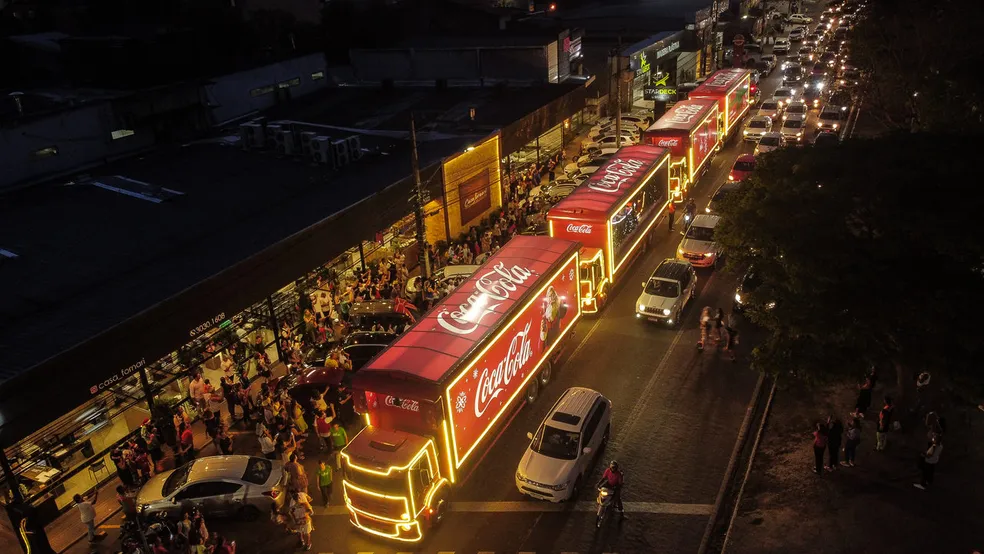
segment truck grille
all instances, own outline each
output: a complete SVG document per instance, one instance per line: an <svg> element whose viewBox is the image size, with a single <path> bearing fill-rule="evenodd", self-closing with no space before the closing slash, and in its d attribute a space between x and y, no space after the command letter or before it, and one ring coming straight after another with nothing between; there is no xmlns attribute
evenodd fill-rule
<svg viewBox="0 0 984 554"><path fill-rule="evenodd" d="M404 501L397 499L392 499L382 498L362 492L349 486L345 486L345 491L352 506L359 511L370 515L393 520L401 520L403 515L408 509Z"/></svg>

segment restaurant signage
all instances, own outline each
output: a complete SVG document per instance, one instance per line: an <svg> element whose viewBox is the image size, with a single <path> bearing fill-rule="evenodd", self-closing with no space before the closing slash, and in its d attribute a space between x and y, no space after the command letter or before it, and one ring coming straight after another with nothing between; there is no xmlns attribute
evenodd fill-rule
<svg viewBox="0 0 984 554"><path fill-rule="evenodd" d="M484 170L460 185L458 190L459 198L460 220L461 225L464 226L473 220L479 217L491 207L490 179L488 170Z"/></svg>

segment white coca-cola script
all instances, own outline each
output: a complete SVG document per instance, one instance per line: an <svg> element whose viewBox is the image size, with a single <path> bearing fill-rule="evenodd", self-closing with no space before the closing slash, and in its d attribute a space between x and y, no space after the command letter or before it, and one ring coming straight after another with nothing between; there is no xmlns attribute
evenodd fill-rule
<svg viewBox="0 0 984 554"><path fill-rule="evenodd" d="M670 148L675 147L679 145L679 139L672 139L660 138L657 142L657 146L665 148Z"/></svg>
<svg viewBox="0 0 984 554"><path fill-rule="evenodd" d="M680 105L675 109L668 116L664 116L663 121L670 123L688 124L704 109L704 106L698 105Z"/></svg>
<svg viewBox="0 0 984 554"><path fill-rule="evenodd" d="M704 83L709 87L723 87L731 82L742 70L736 69L733 69L720 71Z"/></svg>
<svg viewBox="0 0 984 554"><path fill-rule="evenodd" d="M599 192L612 193L617 193L622 185L626 181L637 173L639 169L645 165L643 161L631 159L622 159L618 158L613 160L606 166L595 173L587 183L587 186L591 189Z"/></svg>
<svg viewBox="0 0 984 554"><path fill-rule="evenodd" d="M396 397L391 395L387 395L384 400L385 405L413 412L419 412L420 410L419 402L415 400L401 400L399 404L396 403Z"/></svg>
<svg viewBox="0 0 984 554"><path fill-rule="evenodd" d="M464 203L464 208L467 209L477 204L485 198L488 194L488 190L484 189L472 194L466 197Z"/></svg>
<svg viewBox="0 0 984 554"><path fill-rule="evenodd" d="M475 282L475 292L467 298L467 303L461 304L454 310L441 312L437 316L437 321L446 330L461 335L467 335L475 331L484 317L493 312L500 304L491 302L496 301L501 302L509 299L511 294L517 290L518 285L522 285L534 275L533 271L525 267L515 266L511 268L506 268L503 262L494 265L491 271L479 276Z"/></svg>
<svg viewBox="0 0 984 554"><path fill-rule="evenodd" d="M587 224L581 224L577 225L573 224L569 224L566 228L567 232L571 233L580 234L592 234L592 226Z"/></svg>
<svg viewBox="0 0 984 554"><path fill-rule="evenodd" d="M518 333L513 337L506 357L499 361L497 366L491 370L487 367L481 371L476 388L474 407L475 418L481 418L493 401L503 393L514 377L519 374L533 355L531 341L529 337L531 322L527 322L523 330Z"/></svg>

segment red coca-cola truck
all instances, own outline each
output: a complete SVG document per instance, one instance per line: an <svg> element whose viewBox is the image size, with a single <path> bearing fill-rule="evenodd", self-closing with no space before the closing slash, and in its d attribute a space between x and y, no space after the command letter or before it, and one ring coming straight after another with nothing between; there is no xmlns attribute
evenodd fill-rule
<svg viewBox="0 0 984 554"><path fill-rule="evenodd" d="M592 314L602 309L617 278L638 253L645 251L651 229L668 203L670 150L644 145L635 145L622 148L569 195L550 209L547 215L549 236L581 242L582 247L580 257L580 293L581 311Z"/></svg>
<svg viewBox="0 0 984 554"><path fill-rule="evenodd" d="M692 99L677 103L643 133L642 143L668 149L671 153L670 172L670 188L673 201L682 201L684 194L706 169L713 154L720 144L718 102L710 99Z"/></svg>
<svg viewBox="0 0 984 554"><path fill-rule="evenodd" d="M509 242L408 331L354 375L352 387L356 411L365 417L367 425L342 452L344 498L353 526L372 534L405 542L419 541L427 529L441 522L447 512L454 484L471 470L516 408L537 398L540 388L548 384L557 358L573 333L573 327L581 315L578 299L579 243L542 236L518 236Z"/></svg>
<svg viewBox="0 0 984 554"><path fill-rule="evenodd" d="M710 99L718 102L719 118L721 122L719 126L722 137L726 138L731 136L740 126L742 118L748 113L753 101L751 77L751 70L736 68L717 70L712 74L699 86L688 94L688 99Z"/></svg>

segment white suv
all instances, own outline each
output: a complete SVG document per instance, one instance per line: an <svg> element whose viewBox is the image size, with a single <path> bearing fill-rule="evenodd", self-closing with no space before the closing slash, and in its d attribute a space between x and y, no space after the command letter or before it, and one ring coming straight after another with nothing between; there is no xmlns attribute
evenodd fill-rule
<svg viewBox="0 0 984 554"><path fill-rule="evenodd" d="M714 230L720 220L719 216L713 215L700 214L695 217L693 222L688 229L678 248L677 254L679 259L688 260L694 267L717 267L721 259L719 248L714 238Z"/></svg>
<svg viewBox="0 0 984 554"><path fill-rule="evenodd" d="M643 291L637 301L637 308L636 317L663 322L669 325L679 324L680 314L686 306L696 295L697 277L692 265L688 261L669 258L663 261L655 270L648 281L643 283Z"/></svg>
<svg viewBox="0 0 984 554"><path fill-rule="evenodd" d="M557 502L577 499L578 492L589 477L591 468L596 457L606 445L611 432L612 402L595 390L579 387L574 387L565 391L551 409L535 434L528 433L531 444L521 459L515 477L518 492L535 498Z"/></svg>

